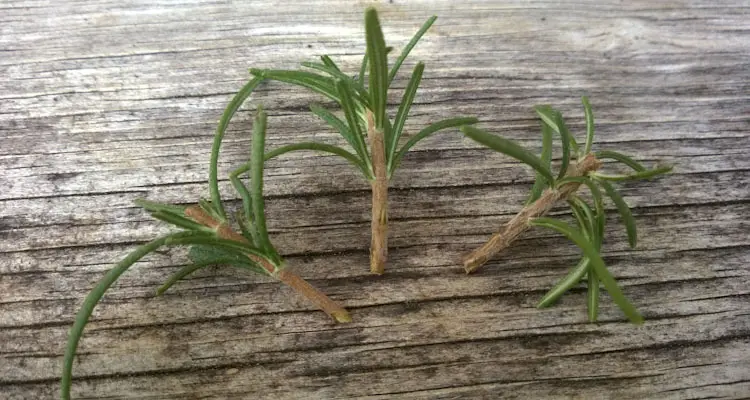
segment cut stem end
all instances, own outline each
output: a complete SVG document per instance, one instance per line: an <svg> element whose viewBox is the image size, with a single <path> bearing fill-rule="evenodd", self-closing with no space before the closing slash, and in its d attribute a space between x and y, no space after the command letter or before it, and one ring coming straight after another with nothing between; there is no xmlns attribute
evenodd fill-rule
<svg viewBox="0 0 750 400"><path fill-rule="evenodd" d="M352 319L348 311L344 310L340 311L332 312L331 317L338 323L348 323L352 322Z"/></svg>

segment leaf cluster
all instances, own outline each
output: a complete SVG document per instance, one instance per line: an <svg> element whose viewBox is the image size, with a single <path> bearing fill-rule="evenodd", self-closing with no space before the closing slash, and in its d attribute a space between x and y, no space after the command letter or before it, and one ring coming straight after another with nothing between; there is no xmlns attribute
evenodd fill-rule
<svg viewBox="0 0 750 400"><path fill-rule="evenodd" d="M575 219L575 226L550 218L539 217L531 221L532 225L549 228L561 233L577 245L584 253L579 263L544 296L538 307L546 307L552 304L564 293L585 279L587 283L587 302L590 321L596 321L600 282L631 322L642 323L642 317L624 295L603 261L600 253L603 239L606 218L604 204L605 195L614 203L625 226L630 246L635 247L637 239L636 225L630 209L619 192L610 182L617 181L647 179L670 172L672 167L660 166L649 169L625 154L613 151L599 151L592 154L599 159L610 159L623 164L634 171L628 175L611 175L590 171L581 176L568 173L572 164L591 154L594 137L594 116L587 97L582 97L586 121L586 136L583 146L579 146L574 135L570 133L560 112L548 106L537 106L535 110L542 123L542 151L538 157L515 142L471 126L465 126L460 129L466 136L494 150L509 156L533 168L536 172L536 178L529 197L528 204L538 201L545 189L560 190L567 185L586 186L591 196L591 203L573 192L565 199ZM562 155L559 169L555 175L551 167L553 139L556 134L559 138Z"/></svg>
<svg viewBox="0 0 750 400"><path fill-rule="evenodd" d="M385 145L387 176L391 177L407 152L418 142L441 130L476 123L476 118L466 117L445 119L428 125L399 147L409 112L412 106L426 66L421 62L417 63L405 88L395 116L390 118L387 111L387 100L391 85L400 68L412 50L438 17L433 16L426 21L403 49L389 69L388 54L392 48L386 46L376 9L370 8L365 13L366 49L358 75L349 76L327 55L320 56L320 62L303 62L301 70L250 69L251 74L257 79L278 81L306 88L324 96L338 106L340 112L334 112L318 104L309 105L311 112L340 134L351 150L337 146L314 142L306 142L288 145L275 149L267 155L267 159L295 150L310 150L331 153L342 157L358 168L366 179L375 180L371 151L367 144L367 112L373 113L375 128L383 133Z"/></svg>
<svg viewBox="0 0 750 400"><path fill-rule="evenodd" d="M76 317L70 332L65 354L61 385L63 399L69 399L73 362L79 341L95 307L109 288L134 264L147 255L165 246L190 246L189 256L192 263L181 268L164 282L156 291L159 296L181 279L205 267L215 265L228 265L262 275L271 275L283 268L283 261L269 240L265 220L263 193L263 173L266 115L260 106L253 125L252 151L248 165L252 166L251 184L249 190L240 178L241 171L235 171L230 175L230 179L243 200L243 209L236 218L245 240L230 240L220 236L220 225L227 222L219 203L213 203L202 199L199 204L200 211L218 226L209 226L204 222L191 217L187 207L163 204L138 199L135 203L148 211L152 217L180 229L176 232L167 234L139 247L118 263L103 277L86 297Z"/></svg>
<svg viewBox="0 0 750 400"><path fill-rule="evenodd" d="M389 67L388 55L391 49L386 46L376 11L368 8L365 18L367 48L358 75L349 76L327 55L320 56L320 62L302 62L306 70L251 69L252 78L232 99L222 114L213 140L209 170L210 200L201 200L198 206L190 207L163 204L142 200L136 202L154 217L180 229L139 247L113 267L86 297L71 329L63 364L62 397L69 400L74 356L83 331L99 301L120 276L140 259L164 246L190 246L189 256L192 263L181 268L157 289L157 294L162 294L178 281L206 266L224 264L262 275L276 276L284 267L283 260L270 241L266 224L263 191L264 162L292 151L307 150L326 152L341 156L357 167L368 181L376 179L371 150L367 144L368 119L372 118L375 129L383 133L387 176L391 178L405 154L419 141L441 130L460 127L467 137L531 166L537 173L528 203L538 201L544 192L559 190L567 185L586 186L591 194L591 203L573 193L566 199L575 219L575 226L551 218L537 218L530 223L561 232L582 249L581 261L540 302L539 307L551 305L565 292L585 279L588 285L589 318L596 321L600 282L631 321L641 323L642 317L624 296L600 255L605 225L604 196L609 197L616 206L625 225L631 247L636 245L636 228L630 209L610 182L637 179L646 179L668 172L670 167L648 169L630 157L614 151L600 151L593 154L600 159L611 159L633 169L633 174L610 175L593 172L580 176L569 175L569 167L591 153L594 136L593 114L587 99L583 99L587 127L584 145L580 146L567 128L560 112L547 106L536 107L536 111L542 121L542 153L538 156L512 141L470 126L478 121L470 117L451 118L430 124L400 146L401 138L424 71L424 63L417 63L406 86L394 117L389 117L387 101L392 82L411 51L437 18L432 16L425 22ZM249 161L229 173L229 179L243 203L234 220L242 233L229 239L224 231L231 223L218 190L218 158L222 142L231 119L259 84L267 80L279 81L309 89L326 97L339 107L337 112L313 103L309 110L340 134L350 148L315 142L294 143L266 152L265 145L267 115L259 105L254 120ZM554 174L551 165L554 134L559 136L562 151L561 168Z"/></svg>
<svg viewBox="0 0 750 400"><path fill-rule="evenodd" d="M428 19L403 50L389 70L387 55L392 49L385 46L382 30L375 9L368 9L365 17L367 49L363 58L359 75L351 77L343 72L327 54L320 57L320 63L302 63L309 70L292 70L250 69L253 76L232 99L222 114L213 140L209 169L210 200L200 200L199 210L209 221L200 221L190 215L187 207L162 204L143 200L136 202L156 218L181 230L158 238L134 250L105 275L87 296L75 319L65 353L61 386L63 399L69 399L74 356L83 331L99 301L120 276L140 259L164 246L190 246L189 256L192 263L181 268L157 289L157 294L162 294L178 281L204 267L220 264L229 265L263 275L275 275L283 269L283 261L269 240L265 219L263 191L263 174L265 161L294 150L315 150L339 155L358 167L367 179L374 180L372 158L366 143L367 116L372 113L377 128L384 133L388 176L390 177L407 151L419 141L441 130L477 122L475 118L451 118L429 125L399 148L398 144L424 70L424 63L418 63L405 90L395 118L389 118L386 110L388 90L400 67L419 40L436 20L434 16ZM320 105L310 105L311 112L339 132L349 145L351 150L323 143L309 142L292 144L265 153L266 114L259 105L253 125L252 147L249 161L230 173L229 180L242 200L242 210L238 212L235 219L242 233L242 240L229 240L220 234L221 228L230 224L218 187L218 159L222 142L233 116L259 85L266 80L275 80L307 88L323 95L338 105L342 111L338 115ZM245 174L249 174L249 188L243 181Z"/></svg>

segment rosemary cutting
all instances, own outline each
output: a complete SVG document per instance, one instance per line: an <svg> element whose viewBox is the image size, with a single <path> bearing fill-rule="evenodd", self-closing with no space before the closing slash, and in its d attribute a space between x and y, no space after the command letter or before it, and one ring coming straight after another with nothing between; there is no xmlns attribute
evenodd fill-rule
<svg viewBox="0 0 750 400"><path fill-rule="evenodd" d="M347 311L300 277L287 269L284 262L270 241L265 220L265 205L263 195L263 168L265 159L269 158L269 154L263 154L266 130L266 114L259 105L253 125L252 148L249 162L230 174L230 180L242 199L243 208L237 215L236 221L240 228L240 233L233 230L220 202L201 201L196 205L185 207L140 200L136 202L155 218L180 229L180 231L163 236L141 246L129 254L104 276L87 296L75 319L65 352L61 385L62 399L69 399L72 380L72 367L79 341L94 309L105 293L125 271L142 258L164 246L191 246L189 253L192 263L181 268L156 290L159 296L181 279L205 267L215 265L229 265L249 272L274 278L284 283L329 315L337 322L351 322L351 317ZM250 170L250 189L243 183L240 176ZM213 162L211 172L216 170Z"/></svg>
<svg viewBox="0 0 750 400"><path fill-rule="evenodd" d="M438 17L434 16L427 20L404 48L389 70L387 54L391 48L386 46L376 9L368 8L365 15L366 49L358 76L354 78L343 72L329 56L323 55L320 63L303 62L302 65L310 70L290 70L250 69L255 78L249 85L248 97L255 84L261 80L274 80L308 88L330 99L341 108L343 119L320 105L314 104L310 106L312 113L324 121L339 133L352 149L353 153L341 147L315 142L296 143L272 151L274 157L295 150L311 150L331 153L342 157L354 165L371 184L372 200L370 267L372 273L383 274L387 260L388 214L388 188L389 182L405 154L418 142L441 130L477 123L477 119L465 117L445 119L427 126L399 147L405 124L423 74L424 66L422 62L417 63L408 82L394 118L389 117L387 111L387 100L389 88L404 61L417 43Z"/></svg>
<svg viewBox="0 0 750 400"><path fill-rule="evenodd" d="M604 193L610 198L617 208L625 225L630 246L635 247L637 239L636 224L628 205L610 182L617 181L648 179L670 172L673 167L660 165L650 170L629 156L613 151L591 152L594 138L594 116L587 97L582 97L586 120L586 138L584 146L580 149L574 136L568 131L561 113L548 106L539 106L534 109L542 121L542 150L540 158L512 141L466 125L460 129L468 137L494 150L514 158L532 167L536 172L536 179L526 206L483 245L464 257L464 267L467 273L471 273L486 263L489 259L507 248L527 230L533 226L547 227L561 233L582 249L583 255L579 263L545 295L538 306L546 307L552 304L564 293L576 285L585 277L587 282L588 314L590 321L597 321L597 313L600 282L603 286L632 323L641 323L643 318L625 297L600 255L605 225ZM576 227L561 221L543 217L558 203L566 200L576 220ZM625 175L611 175L598 172L602 165L602 159L612 159L633 169L633 173ZM556 176L551 169L553 132L559 135L562 149L562 158L560 168ZM581 186L587 186L593 200L593 206L576 194Z"/></svg>
<svg viewBox="0 0 750 400"><path fill-rule="evenodd" d="M631 248L636 244L636 227L630 209L611 182L651 178L671 171L671 167L647 168L630 157L615 151L591 151L594 138L593 114L587 98L583 98L587 131L585 143L581 149L566 127L561 113L548 106L538 106L536 111L542 121L542 150L540 158L512 141L471 126L478 119L468 117L450 118L428 125L404 143L400 144L405 125L424 71L423 62L416 64L393 118L388 116L387 99L391 84L410 52L437 18L429 18L407 44L389 70L388 54L377 12L371 7L365 13L366 48L359 73L353 77L343 72L329 56L323 55L320 63L301 63L310 70L251 69L252 78L231 100L220 119L212 145L209 169L210 200L200 200L197 205L185 206L163 204L142 200L136 202L153 217L180 229L138 247L107 272L85 299L71 329L64 357L61 385L61 399L70 399L73 364L79 342L94 309L109 288L137 261L163 247L188 246L191 263L179 269L155 291L159 296L180 280L207 266L227 265L275 279L287 285L338 322L351 322L351 317L346 310L287 268L284 261L270 241L266 224L263 191L264 162L292 151L307 150L326 152L342 157L355 166L370 183L372 192L370 267L372 273L383 274L387 260L388 214L388 185L406 153L418 142L441 130L458 127L469 138L531 166L537 173L527 205L484 245L467 256L463 265L468 274L508 247L531 226L546 227L562 233L583 250L580 262L544 296L538 307L548 307L583 279L587 282L587 301L590 321L597 320L600 283L631 322L640 323L644 319L623 294L601 257L606 215L604 204L605 194L614 202L625 225ZM260 83L275 80L310 89L333 101L340 109L339 115L317 104L310 105L311 112L336 130L351 147L351 151L338 146L315 142L294 143L265 152L267 115L259 105L253 122L252 145L249 161L230 173L229 180L242 201L242 207L231 220L224 206L218 184L218 160L222 142L231 119ZM566 201L575 219L575 226L544 216L558 203ZM603 159L612 159L634 170L630 175L610 175L599 172ZM551 166L553 134L560 136L562 160L558 174L553 174ZM576 194L581 186L589 188L591 203Z"/></svg>

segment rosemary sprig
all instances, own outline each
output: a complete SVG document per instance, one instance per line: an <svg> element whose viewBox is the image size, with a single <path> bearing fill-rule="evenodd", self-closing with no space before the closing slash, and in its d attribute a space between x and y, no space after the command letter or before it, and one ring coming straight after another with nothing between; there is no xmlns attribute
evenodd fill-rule
<svg viewBox="0 0 750 400"><path fill-rule="evenodd" d="M181 231L163 236L137 248L111 269L87 296L76 317L70 332L64 358L61 386L61 397L65 400L69 399L72 380L72 368L78 344L95 307L109 288L134 264L147 255L165 246L191 246L189 256L193 263L180 269L155 291L159 296L179 280L207 266L221 264L230 265L253 273L272 277L286 284L328 314L337 322L351 322L348 312L301 278L285 268L285 264L270 241L265 221L265 208L263 196L263 182L264 144L266 132L266 114L259 105L253 125L252 152L248 163L229 176L243 201L242 219L238 221L243 233L233 232L217 194L212 185L212 193L219 202L201 201L199 205L185 207L163 204L142 200L136 202L154 217L181 229ZM231 116L239 106L239 102L232 100L225 112L219 130L223 133ZM239 177L249 170L251 174L251 185L249 191ZM210 174L213 179L216 170L212 168ZM241 91L236 99L240 98L245 94ZM212 153L213 160L218 151Z"/></svg>
<svg viewBox="0 0 750 400"><path fill-rule="evenodd" d="M637 240L635 221L627 204L610 181L646 179L670 172L672 168L667 166L658 166L650 170L627 155L612 151L591 152L594 138L594 117L587 97L582 97L586 118L586 139L582 150L568 131L561 113L548 106L537 106L536 112L542 121L543 144L541 158L512 141L470 126L460 128L466 136L494 150L512 157L532 167L537 176L526 206L486 243L466 256L464 260L464 267L467 273L475 271L492 257L505 249L531 226L540 226L558 231L575 243L583 252L581 261L543 297L538 307L550 306L564 293L585 278L588 284L587 304L589 309L589 320L596 321L600 282L632 323L641 323L643 319L623 294L601 258L600 251L604 232L605 212L603 204L603 192L607 195L615 205L625 225L630 246L635 247ZM567 200L577 223L577 227L552 219L543 217L559 202ZM612 159L633 169L634 173L627 175L608 175L597 172L602 165L601 159ZM559 135L562 149L562 159L560 169L555 177L550 165L553 132ZM588 187L593 200L593 207L575 194L582 185Z"/></svg>
<svg viewBox="0 0 750 400"><path fill-rule="evenodd" d="M388 69L388 54L392 48L386 46L377 12L370 7L365 14L366 49L358 76L353 78L343 72L329 56L322 55L319 63L302 63L312 71L250 70L254 77L234 96L221 117L212 146L209 171L210 200L200 200L197 205L187 207L163 204L142 200L136 202L155 218L180 229L137 248L112 268L87 296L75 319L65 352L61 384L62 399L70 399L73 364L79 341L94 309L105 293L129 268L145 256L165 246L189 246L191 263L181 268L155 291L160 296L181 279L207 266L223 264L277 279L289 286L338 322L352 321L347 311L288 269L270 240L266 224L263 191L264 162L292 151L305 150L327 152L342 157L359 169L372 186L372 213L371 272L383 273L387 257L387 202L389 182L404 156L419 141L441 130L460 127L464 134L474 140L531 166L536 171L536 179L526 206L483 246L469 255L463 263L468 274L509 245L531 226L541 226L561 232L582 250L581 261L543 297L538 307L548 307L571 288L586 279L588 316L591 321L597 320L600 283L632 322L639 323L644 319L623 294L601 257L605 223L604 194L612 200L624 221L630 245L634 247L637 241L635 221L626 202L610 182L651 178L671 171L671 167L647 168L628 156L614 151L591 152L594 138L594 117L587 98L583 98L587 129L582 149L567 128L561 113L548 106L537 107L536 112L542 120L542 152L540 158L514 142L470 126L478 121L474 118L450 118L429 125L401 145L401 137L424 72L424 63L416 64L393 119L387 113L388 90L398 71L410 52L437 18L428 19L396 59L392 68ZM240 232L233 231L218 188L218 157L225 132L234 114L263 80L274 80L308 88L335 102L341 109L339 115L313 103L310 110L338 132L351 147L351 151L338 146L314 142L294 143L265 152L266 115L260 105L253 123L252 147L249 161L230 173L229 180L243 202L236 219ZM575 226L543 216L556 204L566 200L576 222ZM632 174L616 175L599 173L602 159L611 159L634 169ZM560 137L562 156L561 168L555 174L550 166L554 133ZM592 204L575 194L582 185L589 188ZM250 187L245 185L245 174L249 174Z"/></svg>
<svg viewBox="0 0 750 400"><path fill-rule="evenodd" d="M309 106L312 112L341 134L353 151L348 151L338 146L316 143L302 143L289 145L273 150L267 158L278 156L295 150L310 150L330 153L343 157L361 171L364 178L370 182L372 191L371 250L371 273L383 274L387 258L387 231L388 185L405 154L418 142L441 130L477 123L476 118L450 118L429 125L399 147L404 128L424 71L424 63L417 63L408 82L394 118L389 117L387 111L387 101L390 85L411 51L437 18L433 16L426 21L397 57L392 67L388 69L388 55L390 48L386 46L376 9L368 8L365 14L365 30L367 46L358 75L354 79L343 72L327 54L321 57L322 63L302 63L302 66L315 71L291 70L249 69L256 79L274 80L307 88L324 96L336 103L341 109L342 118L318 105Z"/></svg>

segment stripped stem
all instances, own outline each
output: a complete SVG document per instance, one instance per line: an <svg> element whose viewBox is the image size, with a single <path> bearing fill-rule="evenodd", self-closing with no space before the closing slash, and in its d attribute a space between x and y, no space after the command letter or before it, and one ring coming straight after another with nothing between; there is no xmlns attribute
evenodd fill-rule
<svg viewBox="0 0 750 400"><path fill-rule="evenodd" d="M501 231L493 235L489 241L469 254L464 259L464 268L467 274L474 271L483 265L492 257L505 249L530 227L530 220L546 215L554 206L558 202L564 200L571 194L576 192L581 184L577 182L571 182L556 188L550 188L544 191L540 198L533 203L523 208L517 215L504 225ZM567 177L574 177L585 176L589 173L600 168L602 163L591 153L584 157L572 168L568 169Z"/></svg>
<svg viewBox="0 0 750 400"><path fill-rule="evenodd" d="M303 296L320 309L332 317L336 322L343 323L351 322L352 320L348 311L340 306L323 293L299 276L286 269L282 269L276 275L277 279L284 283Z"/></svg>
<svg viewBox="0 0 750 400"><path fill-rule="evenodd" d="M372 162L375 178L371 183L372 191L371 247L370 254L371 272L375 274L383 274L387 260L387 240L388 230L387 223L388 189L387 166L383 131L376 127L372 112L367 111L368 133L372 155Z"/></svg>
<svg viewBox="0 0 750 400"><path fill-rule="evenodd" d="M278 267L272 264L269 260L249 253L248 257L267 271L273 277L286 284L299 294L307 299L339 323L351 322L351 318L348 311L300 277L292 272ZM231 240L243 243L248 243L247 239L242 235L236 232L225 222L220 222L199 207L195 206L190 206L185 211L185 215L195 221L216 231L217 236L223 239Z"/></svg>

